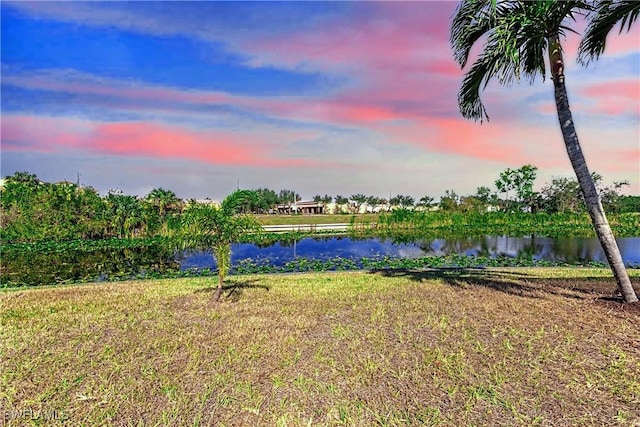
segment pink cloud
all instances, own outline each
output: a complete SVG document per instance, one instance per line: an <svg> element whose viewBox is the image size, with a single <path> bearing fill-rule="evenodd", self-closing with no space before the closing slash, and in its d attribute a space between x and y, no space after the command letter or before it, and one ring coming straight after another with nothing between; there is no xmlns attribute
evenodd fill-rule
<svg viewBox="0 0 640 427"><path fill-rule="evenodd" d="M180 102L195 105L216 105L220 103L267 116L310 122L319 122L331 125L359 127L382 121L404 120L421 118L430 112L455 114L455 88L450 84L429 82L426 73L395 79L392 72L380 73L372 78L372 88L350 88L323 98L295 97L279 98L236 96L220 92L192 91L159 86L149 86L111 79L100 79L94 76L71 73L63 74L52 72L33 76L4 75L4 83L27 89L100 96L81 100L80 102L107 109L134 112L151 112L159 110L196 117L193 111L181 111ZM140 104L140 100L154 101Z"/></svg>
<svg viewBox="0 0 640 427"><path fill-rule="evenodd" d="M321 104L315 114L316 119L321 119L336 123L361 124L371 123L396 119L400 116L387 108L371 105L353 105L343 104L336 102L330 102Z"/></svg>
<svg viewBox="0 0 640 427"><path fill-rule="evenodd" d="M366 74L382 69L397 71L397 77L414 71L452 73L457 71L449 50L449 19L456 5L450 2L434 3L367 3L367 14L351 16L349 20L322 21L303 31L274 34L270 36L261 35L259 39L243 39L238 48L254 57L250 62L255 66L270 65L319 69L332 72L366 70ZM357 77L366 79L366 75Z"/></svg>
<svg viewBox="0 0 640 427"><path fill-rule="evenodd" d="M259 39L243 39L239 49L252 55L252 65L298 68L347 75L347 83L327 99L274 101L269 103L266 111L304 120L315 120L342 125L361 126L377 121L407 120L420 119L431 114L457 116L456 94L463 74L453 59L448 42L450 18L457 4L450 2L428 3L367 3L367 13L348 21L321 21L304 30L263 36Z"/></svg>
<svg viewBox="0 0 640 427"><path fill-rule="evenodd" d="M628 33L626 30L619 34L619 26L617 26L609 33L603 57L607 57L624 55L638 51L638 42L640 39L640 27L637 25L633 25ZM568 33L566 39L563 43L563 48L567 56L572 60L576 58L581 38L586 29L586 23L581 21L573 27L580 34Z"/></svg>
<svg viewBox="0 0 640 427"><path fill-rule="evenodd" d="M385 127L381 130L387 133L390 141L394 143L404 143L419 147L429 152L439 152L479 159L508 163L516 161L524 157L521 150L517 145L505 143L505 136L509 131L504 126L481 124L456 118L435 117L409 123L403 123L394 127Z"/></svg>
<svg viewBox="0 0 640 427"><path fill-rule="evenodd" d="M8 83L30 88L110 96L131 101L118 104L104 98L85 101L131 111L153 108L166 109L171 102L207 105L224 104L274 117L358 127L379 121L416 119L428 114L457 115L455 97L462 72L453 61L448 44L449 19L456 5L442 1L436 5L424 3L371 3L362 8L367 12L348 19L312 21L312 27L286 33L263 34L257 39L246 36L233 42L234 46L253 57L256 65L292 66L334 72L346 76L350 83L324 96L275 98L240 96L217 92L189 91L98 79L56 79L12 77ZM165 105L139 105L138 100L165 101Z"/></svg>
<svg viewBox="0 0 640 427"><path fill-rule="evenodd" d="M637 160L640 159L640 149L630 149L626 150L624 149L622 150L617 150L609 153L613 157L612 162L610 170L614 171L623 172L630 170L634 170L640 175L640 165Z"/></svg>
<svg viewBox="0 0 640 427"><path fill-rule="evenodd" d="M536 110L540 113L544 115L557 115L557 108L555 104L544 102L546 103L540 103L536 105Z"/></svg>
<svg viewBox="0 0 640 427"><path fill-rule="evenodd" d="M640 81L636 79L627 79L625 80L615 80L604 82L588 84L583 86L579 89L579 93L589 99L589 110L595 113L617 116L623 114L629 114L637 116L640 114Z"/></svg>
<svg viewBox="0 0 640 427"><path fill-rule="evenodd" d="M556 122L549 126L544 127L512 122L493 122L481 124L457 118L434 117L395 124L380 124L375 131L385 134L389 144L402 144L418 147L426 153L445 153L453 156L492 162L501 165L512 167L530 163L542 168L570 168L570 166L561 135ZM597 154L587 158L590 163L601 165ZM585 139L582 146L593 150L593 138L589 140ZM611 154L618 153L618 149L610 149ZM607 168L600 165L599 169L603 171Z"/></svg>
<svg viewBox="0 0 640 427"><path fill-rule="evenodd" d="M90 131L90 127L83 120L72 118L66 118L62 120L50 117L15 116L3 114L1 118L2 129L1 138L3 150L12 151L34 151L48 153L55 152L57 147L62 146L74 145Z"/></svg>
<svg viewBox="0 0 640 427"><path fill-rule="evenodd" d="M605 55L617 55L626 54L634 52L638 52L640 36L640 28L638 25L634 25L629 32L624 32L618 35L618 28L615 28L611 34L608 37Z"/></svg>
<svg viewBox="0 0 640 427"><path fill-rule="evenodd" d="M378 106L374 103L357 103L343 102L339 100L321 101L273 101L266 100L254 105L256 110L281 117L299 120L321 122L338 125L356 126L365 125L377 122L402 118L402 115L382 105Z"/></svg>
<svg viewBox="0 0 640 427"><path fill-rule="evenodd" d="M146 156L162 158L186 158L220 164L259 164L257 156L263 154L263 148L253 147L237 135L227 134L220 132L196 132L162 126L156 124L135 122L115 123L97 124L87 144L92 150L102 153L130 156Z"/></svg>
<svg viewBox="0 0 640 427"><path fill-rule="evenodd" d="M324 163L302 158L282 158L274 157L275 147L266 140L255 135L235 132L193 130L145 122L123 122L115 123L93 122L65 117L61 118L34 116L12 116L2 115L2 140L3 150L18 151L33 151L54 153L65 149L84 150L103 155L167 158L175 159L182 158L215 164L232 165L244 165L264 167L309 166L323 166ZM273 138L276 134L283 138L288 136L276 132L266 136ZM293 134L288 138L301 136Z"/></svg>

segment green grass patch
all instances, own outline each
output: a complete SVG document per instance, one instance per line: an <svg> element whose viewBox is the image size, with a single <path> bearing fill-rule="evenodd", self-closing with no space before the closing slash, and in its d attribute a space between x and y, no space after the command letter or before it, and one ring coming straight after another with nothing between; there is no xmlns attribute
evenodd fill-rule
<svg viewBox="0 0 640 427"><path fill-rule="evenodd" d="M474 270L403 270L275 275L235 276L229 281L220 304L212 304L213 278L166 279L0 292L0 414L16 416L3 419L4 425L234 425L573 425L632 425L640 419L640 315L606 300L616 287L607 270L586 268L514 268ZM28 413L40 416L34 420L16 419ZM638 287L640 272L632 270L633 283Z"/></svg>
<svg viewBox="0 0 640 427"><path fill-rule="evenodd" d="M324 214L302 215L288 215L275 214L271 215L255 215L258 222L262 225L290 225L313 224L353 223L366 223L375 222L379 216L378 214Z"/></svg>

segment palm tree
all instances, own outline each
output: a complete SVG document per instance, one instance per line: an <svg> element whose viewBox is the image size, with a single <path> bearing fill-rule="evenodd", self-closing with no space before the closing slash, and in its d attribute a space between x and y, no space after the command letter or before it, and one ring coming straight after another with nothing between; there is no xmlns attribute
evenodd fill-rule
<svg viewBox="0 0 640 427"><path fill-rule="evenodd" d="M596 232L625 302L634 302L638 300L630 281L579 143L569 106L565 82L563 52L561 41L568 31L575 32L566 24L578 14L587 14L594 9L588 2L544 0L532 1L502 0L470 0L461 2L454 15L451 27L451 41L455 60L464 68L474 44L484 38L483 50L464 77L458 96L460 111L464 117L481 121L489 118L480 99L480 92L494 76L502 85L508 85L522 76L527 76L532 84L538 74L544 79L546 75L547 61L554 87L554 93L559 122L568 155L584 196L586 205Z"/></svg>
<svg viewBox="0 0 640 427"><path fill-rule="evenodd" d="M239 190L226 197L220 207L193 201L188 205L183 216L183 229L179 240L183 248L211 248L218 267L218 286L213 296L213 301L218 301L222 293L224 279L230 270L231 262L231 245L237 242L243 233L261 230L260 226L252 216L237 213L239 209L251 198L255 197L255 192L247 190Z"/></svg>
<svg viewBox="0 0 640 427"><path fill-rule="evenodd" d="M606 44L606 39L611 30L620 22L620 33L626 28L628 32L632 24L636 21L640 14L640 2L636 0L623 0L617 1L607 0L603 0L598 2L595 12L587 28L579 47L578 56L580 62L586 64L593 60L597 59L604 52Z"/></svg>
<svg viewBox="0 0 640 427"><path fill-rule="evenodd" d="M167 211L170 210L179 203L179 199L173 191L160 188L154 188L146 197L147 201L158 208L158 210L160 217L164 217Z"/></svg>
<svg viewBox="0 0 640 427"><path fill-rule="evenodd" d="M111 230L118 238L134 237L137 229L143 227L144 223L142 213L142 207L137 197L123 194L119 194L115 192L109 192L106 200L107 208Z"/></svg>

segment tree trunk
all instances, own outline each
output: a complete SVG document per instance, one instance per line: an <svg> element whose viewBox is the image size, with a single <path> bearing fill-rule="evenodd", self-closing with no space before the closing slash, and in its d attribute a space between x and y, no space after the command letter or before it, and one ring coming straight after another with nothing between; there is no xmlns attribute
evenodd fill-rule
<svg viewBox="0 0 640 427"><path fill-rule="evenodd" d="M589 171L576 133L569 105L564 79L564 65L560 43L558 37L551 37L549 41L549 52L552 77L554 84L554 93L560 127L569 158L579 183L590 217L598 238L621 293L625 302L629 303L638 301L638 298L632 286L621 256L617 243L614 237L602 206L595 184Z"/></svg>
<svg viewBox="0 0 640 427"><path fill-rule="evenodd" d="M219 271L218 276L218 286L212 298L214 302L218 302L220 298L222 293L223 287L223 282L224 278L222 273L223 272Z"/></svg>

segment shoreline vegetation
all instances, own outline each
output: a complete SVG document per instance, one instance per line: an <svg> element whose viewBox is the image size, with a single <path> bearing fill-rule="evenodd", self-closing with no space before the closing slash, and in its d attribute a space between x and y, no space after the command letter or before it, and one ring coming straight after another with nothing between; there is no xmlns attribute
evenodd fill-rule
<svg viewBox="0 0 640 427"><path fill-rule="evenodd" d="M616 286L607 269L581 268L494 268L482 270L415 271L410 270L234 276L227 280L219 305L210 302L215 283L207 278L150 280L83 286L67 286L0 293L3 352L0 379L0 400L4 411L56 414L46 425L121 425L142 423L146 425L412 425L632 425L640 419L640 343L634 333L640 328L640 317L633 306L613 303L611 292ZM635 287L640 284L640 271L630 271ZM22 420L4 420L7 426L20 424Z"/></svg>
<svg viewBox="0 0 640 427"><path fill-rule="evenodd" d="M433 197L424 196L417 203L412 197L399 195L386 199L358 194L350 196L315 196L313 202L302 202L300 196L292 190L281 190L279 194L270 189L239 190L245 194L235 213L249 214L263 225L291 224L348 223L355 229L374 229L376 233L411 228L430 229L437 228L455 232L481 232L468 227L502 228L508 233L545 234L550 238L556 233L593 235L584 203L572 179L554 179L538 193L526 192L535 178L535 167L527 165L520 169L504 171L497 182L498 193L487 187L479 187L475 195L461 196L448 189L437 203ZM210 200L181 200L170 190L155 188L143 197L123 194L120 190L110 190L103 197L94 188L68 182L48 183L27 172L18 172L0 181L0 240L3 245L42 241L96 240L116 238L149 238L180 235L191 206L221 207L220 203ZM626 182L604 185L601 176L594 174L599 193L617 235L627 235L640 226L640 196L624 196L621 192ZM518 189L506 189L503 179L515 180L525 187ZM295 213L291 215L280 215L273 212Z"/></svg>
<svg viewBox="0 0 640 427"><path fill-rule="evenodd" d="M81 283L91 281L105 281L181 277L210 276L216 273L204 270L180 270L176 255L178 243L170 233L150 238L117 238L92 240L78 239L63 241L46 240L0 245L1 258L0 263L0 288L46 285L56 283ZM337 234L357 238L390 238L396 241L410 241L415 238L448 238L491 235L526 236L531 235L551 237L567 236L576 237L593 237L594 233L586 214L505 213L499 212L478 214L442 212L420 212L398 210L389 214L335 215L263 215L256 218L261 225L276 224L318 224L341 220L349 224L349 232ZM355 260L338 258L322 261L300 258L278 267L247 260L232 267L231 274L350 270L359 269L437 268L448 267L473 268L520 266L564 266L568 264L522 258L449 255L414 259L398 259L386 257ZM242 235L238 242L267 246L279 241L293 241L308 237L333 236L334 232L292 232L278 233L261 232ZM636 237L640 228L640 214L626 213L611 216L611 225L618 237ZM150 268L140 273L132 273L132 267L144 261ZM106 252L119 252L117 259L111 259ZM604 267L603 263L587 263L591 266ZM628 268L638 267L630 264Z"/></svg>

